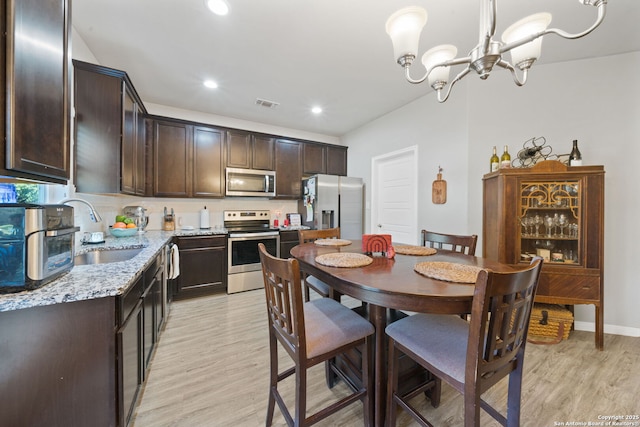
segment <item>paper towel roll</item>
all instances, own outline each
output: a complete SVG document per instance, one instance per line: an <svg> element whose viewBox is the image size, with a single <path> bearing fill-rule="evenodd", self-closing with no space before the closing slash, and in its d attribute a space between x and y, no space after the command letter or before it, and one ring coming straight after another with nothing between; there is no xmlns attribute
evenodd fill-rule
<svg viewBox="0 0 640 427"><path fill-rule="evenodd" d="M209 212L205 205L204 209L200 210L200 228L203 229L209 229L210 227L210 219Z"/></svg>

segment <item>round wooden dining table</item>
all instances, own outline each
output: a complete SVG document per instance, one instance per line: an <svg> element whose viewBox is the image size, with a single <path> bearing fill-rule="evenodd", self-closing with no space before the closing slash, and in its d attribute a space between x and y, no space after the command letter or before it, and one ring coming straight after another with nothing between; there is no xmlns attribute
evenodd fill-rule
<svg viewBox="0 0 640 427"><path fill-rule="evenodd" d="M374 262L362 267L330 267L317 262L316 258L320 255L337 252L348 252L363 253L361 240L352 240L350 245L342 246L323 246L312 243L301 244L291 249L291 256L298 260L302 271L316 277L329 285L340 294L352 297L368 304L368 319L375 326L374 362L374 390L375 426L384 426L387 364L386 338L385 330L390 309L417 312L449 314L463 314L471 312L471 306L475 287L475 283L453 283L427 277L416 272L413 267L420 262L444 262L476 266L498 272L515 271L511 266L482 258L439 249L434 255L420 256L396 254L394 258L390 259L381 254L370 255Z"/></svg>

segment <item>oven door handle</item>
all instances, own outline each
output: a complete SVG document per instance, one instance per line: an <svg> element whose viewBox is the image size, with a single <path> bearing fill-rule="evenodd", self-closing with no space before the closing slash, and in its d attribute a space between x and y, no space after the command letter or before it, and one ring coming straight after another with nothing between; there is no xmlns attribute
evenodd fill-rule
<svg viewBox="0 0 640 427"><path fill-rule="evenodd" d="M45 235L47 236L45 237L54 237L61 236L74 233L80 231L80 227L73 227L69 228L52 230L47 230Z"/></svg>
<svg viewBox="0 0 640 427"><path fill-rule="evenodd" d="M231 239L236 238L253 238L257 239L265 237L269 237L278 236L279 232L277 231L273 231L275 232L271 232L249 233L234 233L229 235L230 240Z"/></svg>

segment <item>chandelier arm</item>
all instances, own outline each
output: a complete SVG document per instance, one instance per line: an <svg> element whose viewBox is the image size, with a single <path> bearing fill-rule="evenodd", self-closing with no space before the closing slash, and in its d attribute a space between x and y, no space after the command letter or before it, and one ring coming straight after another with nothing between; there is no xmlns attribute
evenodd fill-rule
<svg viewBox="0 0 640 427"><path fill-rule="evenodd" d="M437 90L437 98L439 103L443 103L444 102L448 99L451 92L452 88L454 85L471 71L471 69L470 65L466 65L468 66L458 74L454 79L448 86L444 98L441 98L441 90Z"/></svg>
<svg viewBox="0 0 640 427"><path fill-rule="evenodd" d="M526 83L528 75L528 68L523 69L522 79L519 78L515 69L510 63L503 59L500 59L495 65L499 66L510 71L514 81L517 86L522 86Z"/></svg>
<svg viewBox="0 0 640 427"><path fill-rule="evenodd" d="M559 29L548 29L544 32L545 34L552 33L564 38L569 39L575 39L583 37L587 35L597 28L603 21L605 17L606 13L606 1L601 3L598 7L598 16L594 24L586 30L582 32L572 34Z"/></svg>
<svg viewBox="0 0 640 427"><path fill-rule="evenodd" d="M424 82L427 78L431 71L438 67L445 66L452 66L464 64L469 64L473 61L470 56L465 57L456 58L436 64L434 66L427 70L425 74L421 78L417 79L413 79L410 74L410 64L404 64L405 76L407 81L413 84L418 84Z"/></svg>
<svg viewBox="0 0 640 427"><path fill-rule="evenodd" d="M602 0L597 3L598 11L598 16L595 22L587 29L579 33L571 33L558 29L552 28L536 33L512 43L503 44L500 49L500 53L502 54L522 45L523 45L547 34L555 34L566 39L575 39L583 37L587 35L597 28L604 20L606 13L606 8L607 0Z"/></svg>
<svg viewBox="0 0 640 427"><path fill-rule="evenodd" d="M423 82L427 79L428 75L428 72L422 77L419 79L413 79L410 74L410 66L409 64L405 64L403 68L404 68L405 73L405 77L408 82L414 84L418 84Z"/></svg>

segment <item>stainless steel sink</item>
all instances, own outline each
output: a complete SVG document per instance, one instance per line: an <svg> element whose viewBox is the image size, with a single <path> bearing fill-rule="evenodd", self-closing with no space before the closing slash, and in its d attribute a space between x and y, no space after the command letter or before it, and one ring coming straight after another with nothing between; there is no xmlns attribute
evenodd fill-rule
<svg viewBox="0 0 640 427"><path fill-rule="evenodd" d="M81 265L100 264L127 261L139 254L143 248L128 248L126 249L96 250L77 255L75 256L74 261L75 265Z"/></svg>

